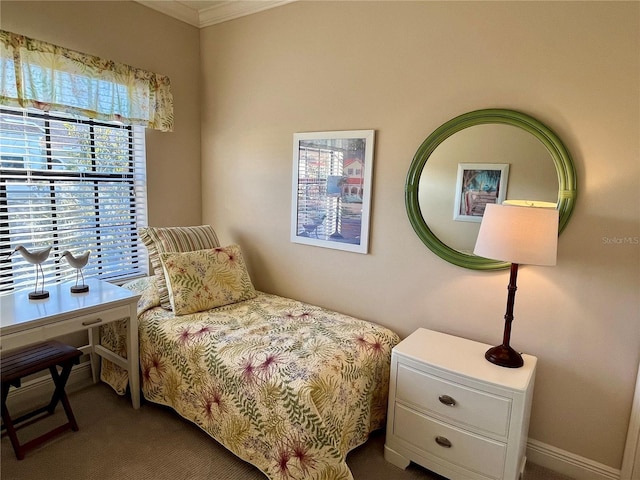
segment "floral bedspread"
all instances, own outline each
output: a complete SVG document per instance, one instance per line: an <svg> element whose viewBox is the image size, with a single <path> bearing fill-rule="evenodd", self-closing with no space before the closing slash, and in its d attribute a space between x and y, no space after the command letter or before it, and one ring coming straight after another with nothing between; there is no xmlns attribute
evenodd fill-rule
<svg viewBox="0 0 640 480"><path fill-rule="evenodd" d="M170 406L185 418L195 423L236 455L257 467L271 479L341 480L353 478L345 460L348 452L366 441L370 432L385 425L391 350L400 340L394 332L375 324L275 295L260 293L254 299L198 313L176 317L171 312L156 306L153 277L127 285L142 295L139 305L140 358L143 396L149 401ZM122 394L126 388L126 373L111 365L104 365L102 377ZM115 329L104 329L102 342L115 350L122 350L124 344Z"/></svg>

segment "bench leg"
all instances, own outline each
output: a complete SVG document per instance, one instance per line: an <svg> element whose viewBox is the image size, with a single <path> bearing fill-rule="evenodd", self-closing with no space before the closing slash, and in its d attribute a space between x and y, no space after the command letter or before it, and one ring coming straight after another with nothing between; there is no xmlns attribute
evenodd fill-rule
<svg viewBox="0 0 640 480"><path fill-rule="evenodd" d="M62 404L70 426L73 431L78 431L79 429L66 394L65 387L71 372L74 362L75 361L68 361L63 366L61 374L59 374L55 366L50 367L50 372L56 388L51 398L51 400L47 409L50 414L53 414L58 403L61 402Z"/></svg>
<svg viewBox="0 0 640 480"><path fill-rule="evenodd" d="M1 413L2 419L16 456L18 460L22 460L25 453L17 437L17 433L12 420L7 409L6 402L11 384L2 384L2 394Z"/></svg>

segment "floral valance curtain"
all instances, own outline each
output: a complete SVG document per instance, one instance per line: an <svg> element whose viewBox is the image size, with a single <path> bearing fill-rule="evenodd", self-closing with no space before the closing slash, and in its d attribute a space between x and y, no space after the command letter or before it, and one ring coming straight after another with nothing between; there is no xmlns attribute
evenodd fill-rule
<svg viewBox="0 0 640 480"><path fill-rule="evenodd" d="M32 107L47 111L61 111L101 120L113 120L163 131L173 131L173 101L168 77L90 55L82 53L6 31L0 29L0 104L25 108Z"/></svg>

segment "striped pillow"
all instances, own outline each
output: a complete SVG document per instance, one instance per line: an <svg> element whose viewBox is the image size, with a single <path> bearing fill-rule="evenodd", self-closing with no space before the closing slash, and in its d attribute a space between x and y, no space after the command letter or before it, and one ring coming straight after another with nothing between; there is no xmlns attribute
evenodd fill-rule
<svg viewBox="0 0 640 480"><path fill-rule="evenodd" d="M188 252L219 247L219 242L214 230L210 225L182 227L140 227L138 231L141 239L148 250L150 263L154 274L159 275L157 284L159 289L161 306L166 309L171 309L169 294L160 256L161 253L180 252Z"/></svg>

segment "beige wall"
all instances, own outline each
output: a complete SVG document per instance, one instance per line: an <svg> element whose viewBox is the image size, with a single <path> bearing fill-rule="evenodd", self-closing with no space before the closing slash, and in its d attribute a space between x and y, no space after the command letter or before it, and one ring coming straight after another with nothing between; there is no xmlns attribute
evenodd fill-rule
<svg viewBox="0 0 640 480"><path fill-rule="evenodd" d="M59 45L170 76L174 101L174 131L170 133L147 130L146 136L148 193L149 199L149 224L161 226L198 224L201 219L199 72L199 29L132 2L101 2L87 1L57 2L53 1L35 2L1 0L0 5L0 28Z"/></svg>
<svg viewBox="0 0 640 480"><path fill-rule="evenodd" d="M405 336L418 327L433 328L490 343L500 343L509 273L478 273L447 264L429 251L412 231L404 207L404 182L413 154L429 133L452 117L478 108L501 107L524 111L549 125L563 139L575 159L580 191L574 216L560 239L557 267L526 267L520 271L512 345L540 358L530 433L530 438L620 469L640 350L639 313L640 245L605 244L603 238L639 237L639 104L639 7L638 2L299 2L201 30L202 82L203 221L214 224L223 242L239 242L246 252L255 284L261 289L303 299L384 324ZM363 255L290 243L292 136L294 132L375 128L376 138L370 254Z"/></svg>
<svg viewBox="0 0 640 480"><path fill-rule="evenodd" d="M421 325L491 343L500 342L508 273L478 273L450 265L433 255L413 233L404 209L404 180L415 150L431 131L454 116L477 108L500 107L521 110L552 126L573 154L580 184L576 213L560 238L558 266L521 268L512 345L540 357L530 437L616 468L620 467L640 350L639 297L640 246L614 243L615 239L640 236L639 57L639 4L635 2L363 2L295 3L201 30L197 29L132 2L9 2L0 2L1 28L170 75L175 102L176 128L173 133L148 132L147 143L150 224L183 225L211 222L224 242L242 244L257 288L314 302L387 325L405 336ZM293 132L371 128L377 130L369 255L362 255L289 243Z"/></svg>

